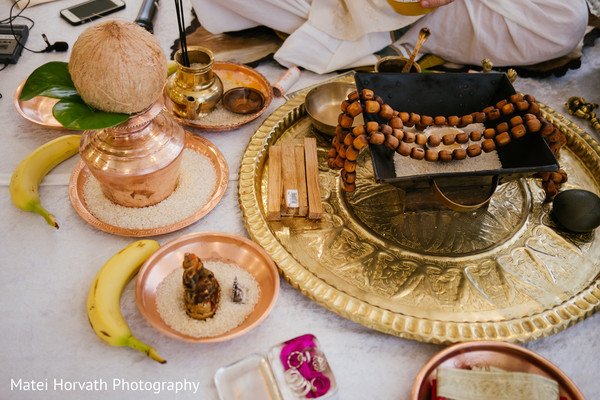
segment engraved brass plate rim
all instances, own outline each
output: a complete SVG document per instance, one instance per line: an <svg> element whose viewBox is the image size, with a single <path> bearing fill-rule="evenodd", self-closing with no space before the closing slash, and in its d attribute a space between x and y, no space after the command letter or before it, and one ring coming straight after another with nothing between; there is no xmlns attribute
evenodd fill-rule
<svg viewBox="0 0 600 400"><path fill-rule="evenodd" d="M202 137L186 131L187 138L185 148L189 148L199 152L209 158L216 171L216 187L206 204L196 212L188 217L169 225L146 229L133 229L116 226L107 223L94 216L87 207L83 193L83 188L91 173L82 159L77 163L72 172L69 184L69 196L73 207L83 220L100 230L120 236L137 237L146 237L167 234L184 228L196 222L208 214L219 202L224 195L228 184L229 176L228 166L223 155L214 144Z"/></svg>
<svg viewBox="0 0 600 400"><path fill-rule="evenodd" d="M317 268L316 273L305 265L280 242L265 217L264 203L261 197L261 172L264 168L269 146L277 140L280 132L305 117L304 100L306 92L291 99L271 114L258 129L250 140L240 164L240 177L238 187L239 201L245 223L250 236L268 252L277 264L284 278L294 287L311 299L343 317L373 329L389 334L418 341L447 344L475 340L491 340L517 343L548 336L563 330L588 317L600 308L600 280L586 281L581 289L574 295L570 295L558 304L542 311L525 309L520 315L505 319L489 319L470 321L432 319L427 311L420 315L411 315L394 311L367 301L361 297L339 289L329 283L327 275ZM555 123L568 139L567 147L584 148L599 165L600 146L585 132L550 108L540 104L546 119ZM432 257L443 262L449 257Z"/></svg>

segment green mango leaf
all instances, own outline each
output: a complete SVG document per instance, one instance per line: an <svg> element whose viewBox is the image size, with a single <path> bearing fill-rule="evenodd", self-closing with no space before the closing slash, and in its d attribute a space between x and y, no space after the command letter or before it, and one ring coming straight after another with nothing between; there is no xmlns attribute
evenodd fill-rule
<svg viewBox="0 0 600 400"><path fill-rule="evenodd" d="M39 67L31 73L23 87L19 100L26 101L38 96L43 96L61 100L53 108L53 115L56 120L67 129L80 130L93 130L106 128L114 126L127 120L131 115L105 112L87 106L76 90L68 70L68 62L49 62Z"/></svg>
<svg viewBox="0 0 600 400"><path fill-rule="evenodd" d="M53 108L53 116L59 123L68 129L79 130L95 130L115 126L127 120L131 116L128 114L121 114L105 112L92 108L87 105L82 101L60 100Z"/></svg>
<svg viewBox="0 0 600 400"><path fill-rule="evenodd" d="M69 99L76 100L81 98L76 90L68 70L68 64L65 62L49 62L39 67L31 73L24 85L20 97L20 101L26 101L37 96L42 96L60 99Z"/></svg>

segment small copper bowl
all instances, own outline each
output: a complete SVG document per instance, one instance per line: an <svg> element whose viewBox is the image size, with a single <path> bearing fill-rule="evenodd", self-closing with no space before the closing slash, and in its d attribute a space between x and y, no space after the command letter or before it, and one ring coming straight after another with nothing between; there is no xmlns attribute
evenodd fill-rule
<svg viewBox="0 0 600 400"><path fill-rule="evenodd" d="M251 114L257 112L262 109L265 99L264 95L258 90L248 87L238 87L228 90L223 96L223 104L226 109L237 114Z"/></svg>

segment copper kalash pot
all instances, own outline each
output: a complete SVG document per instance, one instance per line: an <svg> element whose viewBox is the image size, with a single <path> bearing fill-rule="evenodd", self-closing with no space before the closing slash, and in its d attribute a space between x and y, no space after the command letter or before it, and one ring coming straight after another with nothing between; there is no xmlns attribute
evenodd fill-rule
<svg viewBox="0 0 600 400"><path fill-rule="evenodd" d="M128 120L114 127L104 129L84 131L80 144L80 155L92 174L100 183L106 197L117 204L129 207L143 207L156 204L168 197L177 186L180 172L181 156L185 145L186 135L184 129L168 114L164 111L162 102L157 102L144 111L131 116Z"/></svg>

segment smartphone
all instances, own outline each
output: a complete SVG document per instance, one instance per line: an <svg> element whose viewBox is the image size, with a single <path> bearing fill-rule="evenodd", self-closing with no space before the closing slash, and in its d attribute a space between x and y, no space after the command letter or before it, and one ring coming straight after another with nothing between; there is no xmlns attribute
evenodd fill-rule
<svg viewBox="0 0 600 400"><path fill-rule="evenodd" d="M123 0L90 0L62 10L60 12L61 17L68 21L71 25L79 25L96 19L112 13L125 8L125 4Z"/></svg>

